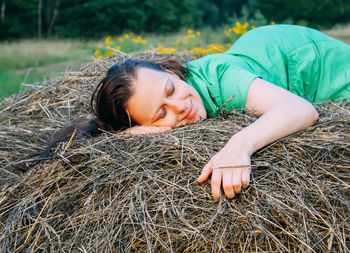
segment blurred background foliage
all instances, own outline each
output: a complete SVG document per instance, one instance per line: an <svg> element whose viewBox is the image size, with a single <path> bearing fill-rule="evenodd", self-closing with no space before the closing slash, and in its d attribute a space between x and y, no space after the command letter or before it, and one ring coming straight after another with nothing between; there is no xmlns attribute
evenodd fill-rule
<svg viewBox="0 0 350 253"><path fill-rule="evenodd" d="M33 83L53 78L67 71L75 71L82 65L93 60L100 60L118 53L129 53L148 50L163 53L177 53L188 52L202 55L224 52L244 33L259 26L280 23L298 24L320 29L334 37L350 44L350 0L0 0L0 99L27 88Z"/></svg>
<svg viewBox="0 0 350 253"><path fill-rule="evenodd" d="M263 20L262 23L269 23L273 21L277 23L291 23L305 25L321 29L329 28L336 24L350 22L350 0L344 0L206 0L99 0L0 0L0 40L8 40L22 38L44 37L65 38L99 38L107 34L118 34L128 31L132 31L136 33L144 32L162 34L176 32L180 29L190 27L194 29L199 29L205 27L215 27L230 23L234 17L245 16L248 20L253 18Z"/></svg>

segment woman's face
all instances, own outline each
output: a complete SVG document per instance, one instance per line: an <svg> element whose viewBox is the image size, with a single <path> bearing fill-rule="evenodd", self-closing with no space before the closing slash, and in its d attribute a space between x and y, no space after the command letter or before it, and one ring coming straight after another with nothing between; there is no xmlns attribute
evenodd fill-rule
<svg viewBox="0 0 350 253"><path fill-rule="evenodd" d="M206 118L207 114L202 101L197 91L191 86L182 80L176 75L170 71L164 72L154 70L146 68L138 68L136 74L136 80L133 89L134 93L126 103L126 107L132 119L140 125L157 126L167 126L175 128L188 123L192 123L202 119Z"/></svg>

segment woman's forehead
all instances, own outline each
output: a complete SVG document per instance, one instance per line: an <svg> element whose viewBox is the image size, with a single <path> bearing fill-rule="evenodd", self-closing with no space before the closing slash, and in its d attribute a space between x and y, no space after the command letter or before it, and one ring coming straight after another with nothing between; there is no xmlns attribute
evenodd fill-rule
<svg viewBox="0 0 350 253"><path fill-rule="evenodd" d="M147 123L153 118L154 114L158 109L158 107L162 104L162 100L165 96L165 91L166 83L168 79L166 74L159 71L154 70L145 68L140 68L137 72L137 77L134 84L134 90L133 94L127 102L126 106L133 119L139 123Z"/></svg>
<svg viewBox="0 0 350 253"><path fill-rule="evenodd" d="M166 77L168 73L167 73L164 71L160 71L152 69L141 67L142 68L138 68L136 74L136 83L137 81L146 82L151 82L160 81Z"/></svg>

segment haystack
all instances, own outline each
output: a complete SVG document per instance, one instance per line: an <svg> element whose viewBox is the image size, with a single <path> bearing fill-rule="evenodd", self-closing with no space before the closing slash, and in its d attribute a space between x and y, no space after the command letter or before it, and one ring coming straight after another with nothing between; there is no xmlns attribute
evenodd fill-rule
<svg viewBox="0 0 350 253"><path fill-rule="evenodd" d="M256 152L252 157L253 166L250 187L231 200L223 197L216 203L212 200L209 180L201 185L195 182L202 168L213 154L221 149L227 140L235 133L254 121L254 117L238 111L179 128L167 133L144 136L104 133L94 138L80 138L70 143L62 143L52 154L52 158L45 161L36 169L23 173L14 168L26 155L38 152L52 137L55 131L81 117L90 117L89 100L93 90L108 68L115 63L123 61L127 56L122 55L115 58L91 63L76 72L66 72L59 78L33 86L28 90L6 99L0 105L0 252L237 252L350 252L350 103L316 105L320 115L318 123L306 131L284 138ZM151 53L139 53L131 57L160 61L172 56L186 62L192 56L180 55L162 55Z"/></svg>

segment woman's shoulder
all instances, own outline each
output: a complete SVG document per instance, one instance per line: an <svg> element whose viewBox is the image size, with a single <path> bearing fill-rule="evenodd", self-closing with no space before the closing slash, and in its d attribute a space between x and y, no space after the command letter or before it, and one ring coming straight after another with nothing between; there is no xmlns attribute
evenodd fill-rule
<svg viewBox="0 0 350 253"><path fill-rule="evenodd" d="M219 67L225 66L228 64L237 66L242 65L246 64L245 63L243 59L234 55L232 55L224 53L218 53L216 54L210 54L199 58L188 62L187 64L186 62L186 66L190 71L193 70L205 68L211 68L211 69Z"/></svg>
<svg viewBox="0 0 350 253"><path fill-rule="evenodd" d="M235 54L243 54L251 52L255 53L263 51L271 52L280 51L287 53L303 46L311 43L315 43L317 41L324 40L328 37L321 32L312 28L302 26L294 25L281 24L279 25L272 25L259 27L251 30L239 38L234 44L228 51L228 53Z"/></svg>
<svg viewBox="0 0 350 253"><path fill-rule="evenodd" d="M252 37L261 36L265 38L269 38L271 36L275 37L276 36L278 37L283 36L301 36L305 34L309 35L315 32L317 33L321 33L321 32L315 29L309 27L297 25L283 24L277 24L275 25L271 25L261 26L253 29L244 34L240 39L252 36ZM259 40L254 42L259 43ZM283 38L286 39L285 37Z"/></svg>

